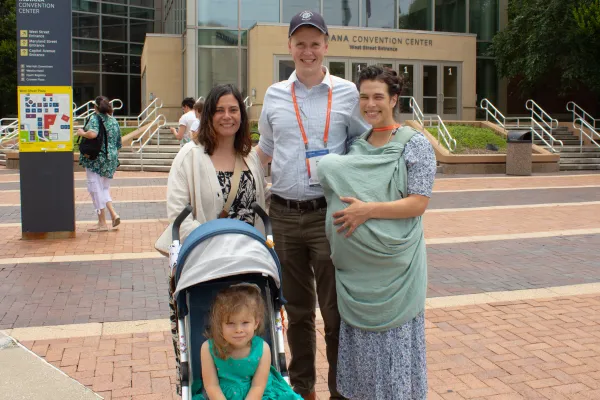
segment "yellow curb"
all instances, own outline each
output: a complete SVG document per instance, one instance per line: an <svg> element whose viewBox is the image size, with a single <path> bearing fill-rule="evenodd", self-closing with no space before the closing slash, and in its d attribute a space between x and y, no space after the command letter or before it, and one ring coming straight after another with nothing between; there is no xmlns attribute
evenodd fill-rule
<svg viewBox="0 0 600 400"><path fill-rule="evenodd" d="M18 340L23 341L57 339L90 336L107 336L114 335L170 331L170 320L165 318L152 320L96 323L53 326L8 329L1 332ZM585 284L511 291L492 292L453 296L428 298L426 302L426 309L434 309L470 306L503 302L520 301L538 299L546 299L582 295L600 294L600 282ZM320 310L316 309L316 318L319 322L323 320Z"/></svg>
<svg viewBox="0 0 600 400"><path fill-rule="evenodd" d="M504 210L511 209L545 208L552 207L552 208L563 207L571 207L583 206L600 205L600 201L593 201L589 202L558 203L527 204L523 205L514 205L496 206L480 207L460 208L430 209L426 210L426 214L437 213L446 213L450 212L454 213L459 212L484 211Z"/></svg>
<svg viewBox="0 0 600 400"><path fill-rule="evenodd" d="M90 261L124 260L147 259L166 258L157 252L142 252L140 253L125 253L103 254L77 255L51 256L18 258L0 259L0 265L11 264L42 263L67 262Z"/></svg>
<svg viewBox="0 0 600 400"><path fill-rule="evenodd" d="M20 328L16 328L12 329L10 336L20 341L44 340L70 338L77 337L100 336L102 332L102 323L88 323L86 324L76 324L38 327Z"/></svg>
<svg viewBox="0 0 600 400"><path fill-rule="evenodd" d="M548 231L540 232L522 233L495 235L469 236L465 237L432 238L426 239L426 244L430 245L467 243L476 242L499 241L505 240L528 239L553 237L566 236L588 235L593 234L600 234L600 228L593 228L591 229L565 230L557 231Z"/></svg>
<svg viewBox="0 0 600 400"><path fill-rule="evenodd" d="M131 334L138 333L157 332L170 331L171 327L170 319L159 319L157 320L129 321L125 322L107 322L102 325L102 335L108 335Z"/></svg>
<svg viewBox="0 0 600 400"><path fill-rule="evenodd" d="M577 186L558 186L536 187L523 187L501 188L484 188L462 189L434 190L433 189L433 193L452 193L473 192L496 191L507 191L530 190L538 190L561 189L569 189L592 188L600 188L600 185L579 185Z"/></svg>
<svg viewBox="0 0 600 400"><path fill-rule="evenodd" d="M477 294L430 298L426 299L426 308L431 309L486 304L491 304L499 302L521 301L525 300L544 299L548 299L560 297L583 295L600 294L600 283L585 284L522 290L481 293Z"/></svg>
<svg viewBox="0 0 600 400"><path fill-rule="evenodd" d="M162 200L147 200L141 199L143 200L123 200L115 201L114 203L118 205L119 204L132 203L166 203L166 199ZM0 203L0 207L19 207L22 205L19 203L5 203L7 204ZM83 205L92 204L92 201L86 200L84 201L76 201L75 204L78 205Z"/></svg>
<svg viewBox="0 0 600 400"><path fill-rule="evenodd" d="M575 174L569 175L563 174L557 173L559 174L543 175L519 176L502 176L488 175L484 176L462 177L436 177L436 181L450 181L473 180L484 180L495 179L518 180L529 180L533 178L538 179L572 178L591 176L600 176L596 173L580 174Z"/></svg>

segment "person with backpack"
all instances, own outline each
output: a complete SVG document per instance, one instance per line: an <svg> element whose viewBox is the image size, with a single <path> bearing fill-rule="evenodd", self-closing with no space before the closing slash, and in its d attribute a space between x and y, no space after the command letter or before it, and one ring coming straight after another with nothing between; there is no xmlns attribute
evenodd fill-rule
<svg viewBox="0 0 600 400"><path fill-rule="evenodd" d="M76 135L81 137L79 146L80 152L79 164L86 168L87 187L96 211L98 219L98 223L87 231L90 232L105 232L109 230L106 220L105 209L109 211L112 221L112 227L116 228L120 223L120 218L113 207L110 192L110 183L116 170L119 165L118 152L122 145L120 128L118 123L112 115L113 110L108 98L99 95L95 100L95 114L90 117L83 129L78 129Z"/></svg>

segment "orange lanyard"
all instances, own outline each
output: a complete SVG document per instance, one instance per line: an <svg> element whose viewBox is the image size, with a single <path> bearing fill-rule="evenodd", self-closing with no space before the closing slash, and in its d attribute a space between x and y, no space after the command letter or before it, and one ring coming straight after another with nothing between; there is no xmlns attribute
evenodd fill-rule
<svg viewBox="0 0 600 400"><path fill-rule="evenodd" d="M396 124L394 125L377 128L373 128L372 131L375 132L379 132L392 130L400 127L402 125L400 124Z"/></svg>
<svg viewBox="0 0 600 400"><path fill-rule="evenodd" d="M298 123L306 150L308 150L308 140L302 121L297 101L295 90L295 85L296 84L292 83L291 92L295 111ZM324 140L323 138L325 148L327 148L330 123L331 110L332 106L332 93L333 85L331 75L330 78L330 86L328 94L328 102L326 116L326 121L324 133Z"/></svg>

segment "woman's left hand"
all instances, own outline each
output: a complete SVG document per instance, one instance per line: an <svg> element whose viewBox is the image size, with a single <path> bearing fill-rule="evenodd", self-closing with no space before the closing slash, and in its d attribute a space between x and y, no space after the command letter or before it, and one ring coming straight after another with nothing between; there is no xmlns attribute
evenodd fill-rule
<svg viewBox="0 0 600 400"><path fill-rule="evenodd" d="M370 219L371 208L369 204L352 197L341 197L340 199L342 202L351 204L346 208L332 214L334 221L334 225L343 225L336 231L341 234L343 231L348 230L345 236L350 237L357 227Z"/></svg>
<svg viewBox="0 0 600 400"><path fill-rule="evenodd" d="M77 131L77 135L80 136L84 136L85 131L83 129L79 128Z"/></svg>

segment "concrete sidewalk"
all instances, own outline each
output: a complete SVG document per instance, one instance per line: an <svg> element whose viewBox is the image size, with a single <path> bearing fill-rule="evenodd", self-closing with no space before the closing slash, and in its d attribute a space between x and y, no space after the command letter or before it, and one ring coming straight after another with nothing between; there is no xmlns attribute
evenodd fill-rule
<svg viewBox="0 0 600 400"><path fill-rule="evenodd" d="M10 337L0 332L0 400L42 399L47 400L98 400L102 398L46 361L16 342Z"/></svg>

